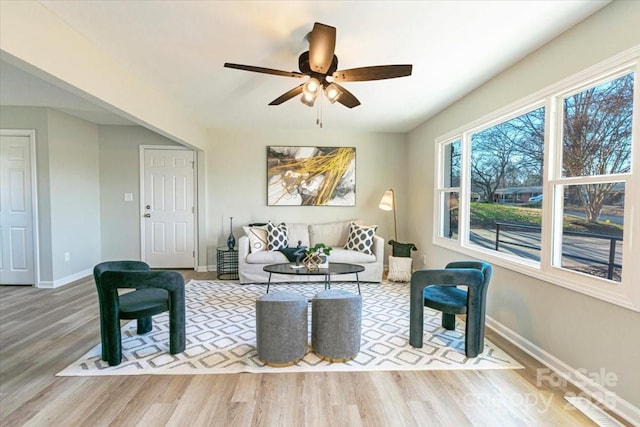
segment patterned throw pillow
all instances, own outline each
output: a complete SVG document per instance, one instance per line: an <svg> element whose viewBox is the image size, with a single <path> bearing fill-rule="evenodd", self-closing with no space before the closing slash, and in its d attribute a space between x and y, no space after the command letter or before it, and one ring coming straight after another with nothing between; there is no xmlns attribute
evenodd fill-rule
<svg viewBox="0 0 640 427"><path fill-rule="evenodd" d="M344 248L350 250L361 252L369 255L373 254L372 249L374 236L377 229L377 225L371 226L361 226L352 222L350 228L347 242Z"/></svg>
<svg viewBox="0 0 640 427"><path fill-rule="evenodd" d="M248 226L244 226L243 228L245 232L249 239L250 253L253 253L267 250L267 232L266 227L262 226L261 227L255 226L254 227Z"/></svg>
<svg viewBox="0 0 640 427"><path fill-rule="evenodd" d="M387 279L393 282L408 282L411 280L412 268L412 258L406 257L399 257L389 256L389 264L388 262L389 269Z"/></svg>
<svg viewBox="0 0 640 427"><path fill-rule="evenodd" d="M275 225L268 221L267 228L267 247L269 252L271 252L288 247L288 232L286 224L282 223L278 225Z"/></svg>

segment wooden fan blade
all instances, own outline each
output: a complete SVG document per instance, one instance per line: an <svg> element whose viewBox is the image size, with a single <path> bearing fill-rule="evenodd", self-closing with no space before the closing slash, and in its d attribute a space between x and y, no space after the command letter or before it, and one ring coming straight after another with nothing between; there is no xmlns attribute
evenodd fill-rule
<svg viewBox="0 0 640 427"><path fill-rule="evenodd" d="M360 101L350 92L342 86L334 82L333 84L337 86L342 92L338 98L336 101L349 108L353 108L360 105Z"/></svg>
<svg viewBox="0 0 640 427"><path fill-rule="evenodd" d="M316 73L325 74L327 73L331 65L334 56L336 37L336 28L319 23L316 22L311 33L309 52L309 62L311 70Z"/></svg>
<svg viewBox="0 0 640 427"><path fill-rule="evenodd" d="M305 77L305 74L294 72L283 71L274 69L246 65L230 63L225 63L223 67L241 70L281 76L290 77L300 78Z"/></svg>
<svg viewBox="0 0 640 427"><path fill-rule="evenodd" d="M303 88L303 84L296 87L285 93L268 104L271 105L279 105L288 100L302 93Z"/></svg>
<svg viewBox="0 0 640 427"><path fill-rule="evenodd" d="M332 76L335 81L347 82L356 81L366 81L386 79L402 77L411 75L412 71L412 65L385 65L381 66L373 66L334 71Z"/></svg>

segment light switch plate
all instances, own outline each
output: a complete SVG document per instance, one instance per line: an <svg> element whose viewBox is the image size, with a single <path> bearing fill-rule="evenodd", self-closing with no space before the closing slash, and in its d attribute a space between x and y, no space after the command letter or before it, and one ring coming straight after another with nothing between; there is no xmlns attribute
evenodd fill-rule
<svg viewBox="0 0 640 427"><path fill-rule="evenodd" d="M133 193L124 193L124 201L133 201Z"/></svg>

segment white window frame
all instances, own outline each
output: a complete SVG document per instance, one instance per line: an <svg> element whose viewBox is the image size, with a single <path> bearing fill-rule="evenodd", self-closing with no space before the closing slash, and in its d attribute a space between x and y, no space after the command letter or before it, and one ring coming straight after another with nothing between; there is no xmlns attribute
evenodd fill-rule
<svg viewBox="0 0 640 427"><path fill-rule="evenodd" d="M462 197L461 190L463 180L464 166L462 162L466 156L463 155L464 147L461 135L446 139L440 144L436 146L438 150L437 154L437 158L440 159L440 167L438 175L436 179L437 186L436 193L436 199L438 203L433 205L438 207L435 217L437 219L434 223L436 227L434 234L444 239L451 240L457 240L442 236L442 232L444 229L444 198L445 194L457 192L459 199L458 212L459 210L458 233L458 239L460 236L460 227L461 223L460 218L460 201ZM460 140L461 159L459 185L448 187L444 185L444 155L446 146Z"/></svg>
<svg viewBox="0 0 640 427"><path fill-rule="evenodd" d="M636 311L640 311L640 281L632 279L640 276L640 224L637 218L640 218L640 45L539 91L512 104L435 139L435 174L433 244L460 253L485 260L499 266ZM546 196L542 208L542 226L540 262L529 260L473 245L469 243L470 175L470 140L472 134L542 106L545 107L545 139L543 192ZM592 177L562 177L562 101L564 97L630 72L634 72L634 114L632 136L631 173ZM553 194L556 185L578 184L605 181L625 182L625 197L622 274L620 283L559 267L552 262L562 240L562 194ZM459 139L461 143L461 166L460 187L444 187L444 146ZM458 239L440 236L443 229L443 193L457 191L459 195Z"/></svg>

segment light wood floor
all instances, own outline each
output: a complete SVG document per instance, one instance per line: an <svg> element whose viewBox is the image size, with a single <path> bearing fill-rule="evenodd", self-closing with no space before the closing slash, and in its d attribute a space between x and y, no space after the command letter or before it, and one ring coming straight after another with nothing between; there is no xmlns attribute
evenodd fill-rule
<svg viewBox="0 0 640 427"><path fill-rule="evenodd" d="M164 426L435 426L568 426L593 425L590 420L576 410L568 408L562 396L573 388L552 388L547 385L536 386L536 371L541 365L489 330L488 337L527 368L522 370L259 374L169 376L58 377L54 375L80 357L99 342L99 324L97 298L93 281L89 278L57 289L37 289L29 287L0 286L0 425L4 427L28 425L45 426ZM198 273L183 271L186 279L215 279L214 273Z"/></svg>

